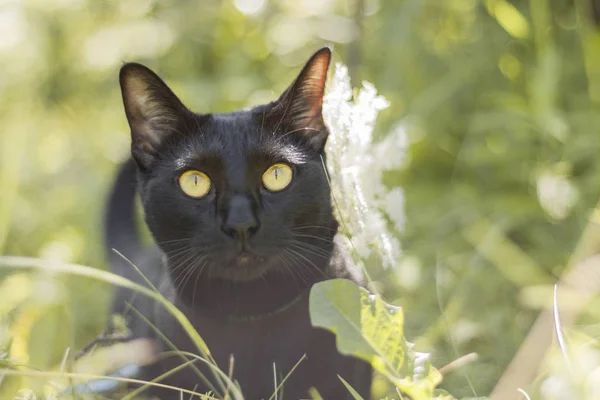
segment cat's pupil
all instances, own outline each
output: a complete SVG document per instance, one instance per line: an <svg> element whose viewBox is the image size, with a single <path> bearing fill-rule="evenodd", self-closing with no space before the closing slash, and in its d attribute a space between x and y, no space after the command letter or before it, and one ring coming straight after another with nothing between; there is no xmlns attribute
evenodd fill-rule
<svg viewBox="0 0 600 400"><path fill-rule="evenodd" d="M198 176L196 175L194 175L194 185L196 185L197 187L198 183Z"/></svg>
<svg viewBox="0 0 600 400"><path fill-rule="evenodd" d="M276 180L278 179L279 169L280 168L276 168L274 171L275 178Z"/></svg>

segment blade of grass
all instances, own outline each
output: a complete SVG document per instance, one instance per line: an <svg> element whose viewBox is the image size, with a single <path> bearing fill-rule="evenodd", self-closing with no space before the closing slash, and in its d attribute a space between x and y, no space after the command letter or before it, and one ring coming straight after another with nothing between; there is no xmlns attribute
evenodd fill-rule
<svg viewBox="0 0 600 400"><path fill-rule="evenodd" d="M59 273L65 273L94 279L133 290L149 297L159 302L177 320L201 353L214 361L206 344L183 313L162 295L118 275L109 272L86 266L75 264L57 263L45 260L27 257L11 256L0 256L0 266L18 269L31 269L36 268Z"/></svg>
<svg viewBox="0 0 600 400"><path fill-rule="evenodd" d="M396 391L399 396L400 400L404 400L404 397L399 388L396 388Z"/></svg>
<svg viewBox="0 0 600 400"><path fill-rule="evenodd" d="M67 372L63 373L59 372L33 371L22 371L4 369L0 371L1 374L9 376L22 376L46 378L73 378L85 380L104 379L137 384L146 384L166 389L193 395L206 400L218 400L217 398L200 393L185 389L178 388L173 386L136 379L91 374L71 373Z"/></svg>
<svg viewBox="0 0 600 400"><path fill-rule="evenodd" d="M190 360L166 372L151 380L149 383L157 383L171 375L179 371L198 360ZM123 400L130 400L144 391L149 388L149 384L144 384L144 385L130 392L121 399Z"/></svg>
<svg viewBox="0 0 600 400"><path fill-rule="evenodd" d="M194 387L193 391L196 391L197 389L197 385L198 387L197 383ZM188 400L192 400L193 396L194 395L190 395L190 399Z"/></svg>
<svg viewBox="0 0 600 400"><path fill-rule="evenodd" d="M60 372L64 372L66 367L70 352L70 348L67 348L64 355L59 368ZM75 398L74 386L72 381L70 378L69 380L71 391L71 395Z"/></svg>
<svg viewBox="0 0 600 400"><path fill-rule="evenodd" d="M273 366L273 374L275 393L275 400L278 400L278 392L277 388L278 388L276 372L276 364L274 361Z"/></svg>
<svg viewBox="0 0 600 400"><path fill-rule="evenodd" d="M324 400L316 388L312 387L309 390L309 394L311 399L314 400Z"/></svg>
<svg viewBox="0 0 600 400"><path fill-rule="evenodd" d="M513 396L517 388L529 385L534 382L539 373L541 363L552 344L554 319L552 310L544 310L537 319L506 370L498 381L490 396L490 400L500 400ZM579 313L582 312L583 306L587 301L600 292L600 255L594 255L574 265L570 265L570 270L562 276L559 285L578 290L581 296L577 303L577 307L568 310L564 310L560 322L563 327L573 326Z"/></svg>
<svg viewBox="0 0 600 400"><path fill-rule="evenodd" d="M269 397L269 400L273 400L275 395L276 396L278 395L277 394L287 380L300 364L300 363L306 359L306 354L304 354L299 360L292 368L276 388L274 393Z"/></svg>
<svg viewBox="0 0 600 400"><path fill-rule="evenodd" d="M479 357L478 354L473 352L465 355L449 363L442 367L438 370L442 375L446 375L466 365L468 365L478 360Z"/></svg>
<svg viewBox="0 0 600 400"><path fill-rule="evenodd" d="M0 253L1 253L8 237L11 223L13 216L13 208L18 199L19 190L21 183L19 177L22 170L22 164L27 158L28 139L33 131L33 122L27 115L36 115L31 109L31 103L19 104L18 113L12 121L8 120L8 126L6 125L7 120L3 120L3 131L0 137L0 181L2 184L2 195L0 198ZM22 124L16 124L15 121L30 121Z"/></svg>
<svg viewBox="0 0 600 400"><path fill-rule="evenodd" d="M558 293L558 284L554 285L553 303L553 307L554 327L559 347L563 356L568 370L571 375L573 374L573 370L571 361L568 354L568 347L563 333L562 326L558 304L557 291Z"/></svg>
<svg viewBox="0 0 600 400"><path fill-rule="evenodd" d="M233 382L234 359L233 355L230 355L227 386L225 392L225 396L224 400L229 400L230 387L232 382Z"/></svg>
<svg viewBox="0 0 600 400"><path fill-rule="evenodd" d="M350 393L353 396L354 400L364 400L356 390L346 381L339 375L337 375L338 377Z"/></svg>
<svg viewBox="0 0 600 400"><path fill-rule="evenodd" d="M445 307L443 303L439 276L440 276L441 265L439 255L436 261L435 283L436 293L436 297L441 315L447 330L448 339L454 353L457 358L460 358L460 353L458 349L458 346L454 337L452 334L450 323L444 311ZM462 374L470 389L474 397L478 397L473 384L467 371L462 370Z"/></svg>
<svg viewBox="0 0 600 400"><path fill-rule="evenodd" d="M135 269L135 270L140 276L154 292L159 293L158 289L153 285L153 284L137 266L131 261L116 249L112 249L113 253L114 252L118 255Z"/></svg>
<svg viewBox="0 0 600 400"><path fill-rule="evenodd" d="M201 357L196 354L185 351L178 350L174 351L170 351L162 352L161 354L166 356L171 355L176 355L180 354L189 357L194 358L202 362L207 364L211 368L216 368L214 366ZM237 385L234 384L232 380L228 380L233 384L229 387L236 387L236 399L243 400L243 397ZM224 372L219 369L215 369L215 373L216 372L222 375L226 380L228 377Z"/></svg>
<svg viewBox="0 0 600 400"><path fill-rule="evenodd" d="M179 350L170 339L159 330L156 326L134 307L130 305L130 309L141 319L150 326L157 335L173 350L173 354L179 355L185 363L190 360L185 355L194 353L189 353ZM209 366L213 372L214 375L223 390L224 385L217 374L222 372L216 365L216 363L213 364L214 360L209 361L199 356L194 354L194 358L198 359ZM212 390L216 390L212 384L196 366L193 363L191 366L201 380ZM163 352L164 355L169 352Z"/></svg>
<svg viewBox="0 0 600 400"><path fill-rule="evenodd" d="M523 389L519 388L516 390L523 395L526 399L527 400L531 400L530 396L523 390Z"/></svg>
<svg viewBox="0 0 600 400"><path fill-rule="evenodd" d="M517 245L511 240L496 226L484 218L480 218L478 221L463 229L462 234L477 250L484 258L497 267L504 277L519 287L526 285L531 285L543 283L550 283L551 279L537 263Z"/></svg>

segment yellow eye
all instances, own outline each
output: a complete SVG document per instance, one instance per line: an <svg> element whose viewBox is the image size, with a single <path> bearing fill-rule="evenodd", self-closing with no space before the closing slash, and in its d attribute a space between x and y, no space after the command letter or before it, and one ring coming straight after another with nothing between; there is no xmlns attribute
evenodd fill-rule
<svg viewBox="0 0 600 400"><path fill-rule="evenodd" d="M179 178L179 183L180 187L185 194L191 197L200 198L206 195L210 191L211 183L210 178L205 174L199 171L195 170L188 170L182 174Z"/></svg>
<svg viewBox="0 0 600 400"><path fill-rule="evenodd" d="M266 189L273 192L280 191L286 188L291 182L293 173L291 167L285 164L279 163L273 165L266 170L262 177L262 182Z"/></svg>

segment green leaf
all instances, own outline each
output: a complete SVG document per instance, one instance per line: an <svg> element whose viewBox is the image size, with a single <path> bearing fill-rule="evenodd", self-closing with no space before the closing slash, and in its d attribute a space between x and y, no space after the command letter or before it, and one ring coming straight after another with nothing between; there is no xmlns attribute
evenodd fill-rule
<svg viewBox="0 0 600 400"><path fill-rule="evenodd" d="M403 313L400 307L388 305L378 296L371 294L351 281L342 278L319 283L313 286L310 295L310 315L313 326L328 329L336 335L336 345L341 354L356 356L372 364L373 368L385 376L402 391L416 400L432 398L435 386L441 382L441 374L429 365L429 354L414 352L411 345L405 339L403 333Z"/></svg>
<svg viewBox="0 0 600 400"><path fill-rule="evenodd" d="M371 295L364 289L359 287L349 280L338 279L320 283L314 286L310 295L310 312L312 325L328 329L337 335L337 347L342 354L351 355L361 358L386 370L399 372L403 364L407 348L402 329L403 319L403 314L400 308L396 308L390 312L384 303L376 296Z"/></svg>
<svg viewBox="0 0 600 400"><path fill-rule="evenodd" d="M340 376L338 374L338 377L342 382L347 389L351 394L353 396L354 400L364 400L356 390L347 382Z"/></svg>

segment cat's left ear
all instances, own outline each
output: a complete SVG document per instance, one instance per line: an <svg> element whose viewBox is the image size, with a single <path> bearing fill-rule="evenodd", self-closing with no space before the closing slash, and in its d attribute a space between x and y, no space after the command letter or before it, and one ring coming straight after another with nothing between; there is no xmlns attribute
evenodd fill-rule
<svg viewBox="0 0 600 400"><path fill-rule="evenodd" d="M303 137L317 152L323 150L328 134L328 130L324 122L322 114L322 108L326 79L331 57L331 48L325 47L317 51L308 61L298 76L292 84L280 97L274 104L270 114L281 121L286 127L285 135L289 132Z"/></svg>
<svg viewBox="0 0 600 400"><path fill-rule="evenodd" d="M119 76L125 111L131 130L132 145L131 147L132 155L140 167L147 168L156 160L167 142L172 138L180 135L187 131L187 127L192 124L192 114L183 104L160 77L143 65L135 63L128 63L122 67Z"/></svg>

